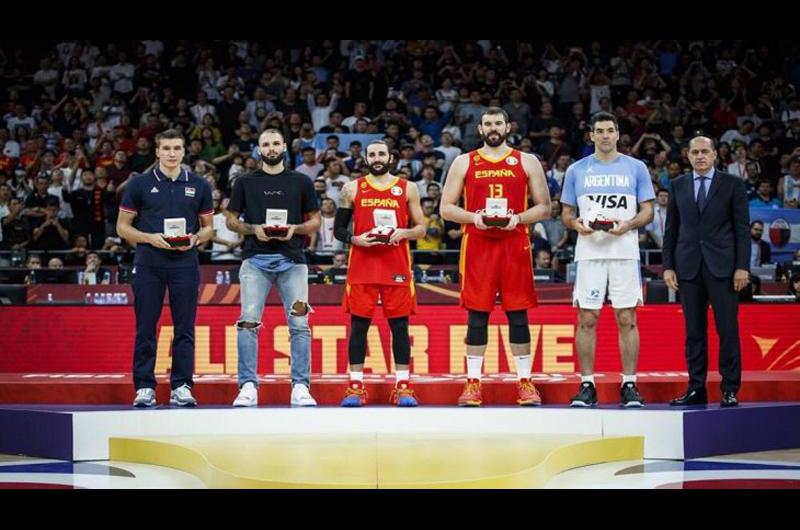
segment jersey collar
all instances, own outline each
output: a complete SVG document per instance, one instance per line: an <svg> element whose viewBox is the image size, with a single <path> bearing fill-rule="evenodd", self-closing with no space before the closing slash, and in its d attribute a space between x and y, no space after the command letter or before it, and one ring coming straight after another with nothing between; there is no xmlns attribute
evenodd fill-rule
<svg viewBox="0 0 800 530"><path fill-rule="evenodd" d="M171 180L156 167L153 171L157 181L161 182L163 180ZM181 172L177 178L176 181L188 182L189 178L188 177L188 172L183 168L181 168Z"/></svg>

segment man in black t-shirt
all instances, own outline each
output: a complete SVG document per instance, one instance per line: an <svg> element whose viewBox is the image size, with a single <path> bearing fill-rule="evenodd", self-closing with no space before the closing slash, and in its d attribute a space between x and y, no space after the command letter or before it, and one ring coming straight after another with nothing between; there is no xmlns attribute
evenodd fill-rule
<svg viewBox="0 0 800 530"><path fill-rule="evenodd" d="M42 250L67 250L69 241L69 230L66 221L58 219L58 213L60 206L59 198L51 195L46 200L44 209L45 213L44 221L38 226L32 229L32 243L31 248Z"/></svg>
<svg viewBox="0 0 800 530"><path fill-rule="evenodd" d="M316 406L316 401L310 396L310 329L308 325L308 315L311 310L308 300L308 270L303 252L305 235L317 232L320 225L319 205L312 182L303 174L285 168L286 141L282 133L276 129L266 129L259 137L261 167L259 171L238 177L234 184L226 214L226 225L230 230L244 235L243 260L239 273L242 311L237 325L238 375L240 392L233 405L239 407L252 407L258 404L257 386L258 332L265 303L272 285L276 285L284 305L290 336L292 390L291 401L292 406ZM268 209L278 214L284 213L288 232L282 237L268 237L264 229Z"/></svg>

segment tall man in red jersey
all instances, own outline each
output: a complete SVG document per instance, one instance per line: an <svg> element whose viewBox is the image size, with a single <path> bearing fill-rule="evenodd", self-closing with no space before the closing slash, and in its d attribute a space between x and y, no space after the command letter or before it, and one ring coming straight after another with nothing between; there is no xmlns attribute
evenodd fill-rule
<svg viewBox="0 0 800 530"><path fill-rule="evenodd" d="M410 341L408 327L408 316L415 312L416 301L408 239L421 239L425 234L424 220L417 186L389 173L391 165L391 157L387 143L376 141L369 144L365 151L365 160L369 171L368 175L345 184L340 192L338 208L334 224L334 233L336 238L351 245L343 306L351 315L351 328L349 342L350 382L341 406L357 408L366 404L367 394L363 384L363 367L366 354L367 333L379 296L392 333L392 347L396 368L396 384L390 401L399 406L416 406L417 402L409 383ZM347 231L353 217L353 232Z"/></svg>
<svg viewBox="0 0 800 530"><path fill-rule="evenodd" d="M461 281L461 305L468 310L468 326L466 341L468 378L463 392L458 401L459 406L480 406L482 402L480 379L484 354L488 340L488 320L499 292L502 308L508 317L510 346L515 361L518 378L518 404L528 406L541 405L541 399L530 378L531 367L530 338L527 310L536 306L537 300L534 285L531 246L527 226L550 216L550 199L542 166L534 156L511 148L505 143L510 130L509 117L503 109L491 106L482 115L478 130L484 141L484 147L457 157L450 167L443 192L440 210L443 218L464 225L459 266ZM482 211L498 208L511 217L503 227L486 226ZM529 193L533 198L535 206L529 207ZM464 208L458 205L463 195Z"/></svg>

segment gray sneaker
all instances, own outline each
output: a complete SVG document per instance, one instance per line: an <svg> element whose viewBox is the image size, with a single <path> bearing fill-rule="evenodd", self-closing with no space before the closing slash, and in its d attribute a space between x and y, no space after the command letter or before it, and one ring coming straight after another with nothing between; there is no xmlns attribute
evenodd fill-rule
<svg viewBox="0 0 800 530"><path fill-rule="evenodd" d="M136 391L136 396L133 402L133 406L139 408L149 408L157 406L155 391L151 388L142 388Z"/></svg>
<svg viewBox="0 0 800 530"><path fill-rule="evenodd" d="M170 397L170 406L187 407L193 407L197 406L197 402L193 396L192 397L191 388L185 384L173 390L172 391Z"/></svg>

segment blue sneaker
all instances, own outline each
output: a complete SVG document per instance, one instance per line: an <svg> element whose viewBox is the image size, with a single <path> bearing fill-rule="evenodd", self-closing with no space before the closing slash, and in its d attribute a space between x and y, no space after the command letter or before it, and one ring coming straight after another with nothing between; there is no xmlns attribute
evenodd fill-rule
<svg viewBox="0 0 800 530"><path fill-rule="evenodd" d="M360 407L365 405L367 401L367 393L362 382L358 381L351 381L345 393L345 396L341 403L341 407Z"/></svg>
<svg viewBox="0 0 800 530"><path fill-rule="evenodd" d="M393 391L390 399L392 403L400 407L414 407L418 406L418 401L414 396L414 392L410 387L408 381L398 381L397 385Z"/></svg>

